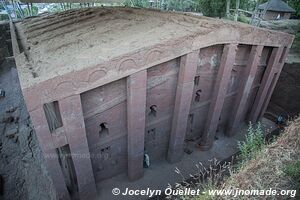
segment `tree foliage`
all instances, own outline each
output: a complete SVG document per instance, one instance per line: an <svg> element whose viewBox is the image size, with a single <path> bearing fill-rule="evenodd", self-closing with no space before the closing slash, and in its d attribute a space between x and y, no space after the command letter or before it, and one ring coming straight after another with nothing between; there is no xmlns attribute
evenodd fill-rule
<svg viewBox="0 0 300 200"><path fill-rule="evenodd" d="M155 8L165 10L183 11L196 12L201 12L205 15L211 17L226 17L226 0L124 0L123 5L130 7ZM254 11L256 4L261 4L266 2L269 0L240 0L240 4L239 9L245 10L250 12ZM59 4L53 4L50 9L50 12L57 12L69 9L79 8L83 5L76 3L61 3ZM283 0L290 6L297 11L291 16L295 17L300 18L300 0ZM230 4L231 14L233 14L236 6L236 0L230 0ZM25 8L23 11L26 17L29 15L29 10ZM33 15L37 14L37 7L33 6ZM2 5L0 3L0 11Z"/></svg>
<svg viewBox="0 0 300 200"><path fill-rule="evenodd" d="M287 2L289 6L290 6L296 10L296 12L292 14L293 17L300 18L300 0L288 0Z"/></svg>
<svg viewBox="0 0 300 200"><path fill-rule="evenodd" d="M226 1L218 0L204 1L206 0L198 0L199 4L198 5L198 10L200 10L204 15L212 17L221 17L225 16L226 8Z"/></svg>
<svg viewBox="0 0 300 200"><path fill-rule="evenodd" d="M124 4L127 6L142 7L150 7L170 10L183 11L202 12L204 15L212 17L225 17L226 13L226 0L165 0L157 1L153 0L152 5L149 0L126 0ZM243 10L250 11L250 12L254 11L256 3L261 4L266 2L269 0L240 0L240 4L239 8ZM290 6L297 11L292 15L296 17L300 17L300 0L283 0ZM236 0L230 0L230 9L234 9L236 5Z"/></svg>
<svg viewBox="0 0 300 200"><path fill-rule="evenodd" d="M157 1L159 2L153 1L155 2L151 4L150 5L149 0L126 0L124 4L127 6L142 7L151 7L170 10L181 11L202 12L204 15L212 17L224 17L226 13L226 1L224 0L169 0ZM240 8L246 10L250 10L250 11L254 10L255 4L255 0L240 0ZM231 4L230 6L231 8L235 8L236 1L235 0L231 0Z"/></svg>

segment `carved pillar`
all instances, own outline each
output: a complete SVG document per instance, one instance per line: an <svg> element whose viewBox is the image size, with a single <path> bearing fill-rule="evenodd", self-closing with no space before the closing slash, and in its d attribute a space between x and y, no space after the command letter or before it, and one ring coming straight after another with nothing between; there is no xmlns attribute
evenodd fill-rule
<svg viewBox="0 0 300 200"><path fill-rule="evenodd" d="M263 77L261 84L258 91L251 111L249 115L249 121L254 122L256 122L262 110L263 104L266 99L269 90L274 76L274 73L277 69L278 64L283 51L283 47L274 47L271 54L270 58L265 71Z"/></svg>
<svg viewBox="0 0 300 200"><path fill-rule="evenodd" d="M234 134L236 132L241 121L240 120L242 117L245 111L245 107L250 94L252 85L257 71L257 68L259 64L261 55L263 48L263 46L252 46L252 47L247 64L244 74L242 75L234 105L231 115L229 118L228 126L227 129L226 134L230 136Z"/></svg>
<svg viewBox="0 0 300 200"><path fill-rule="evenodd" d="M212 99L210 105L204 132L201 139L199 146L200 150L208 150L212 146L214 139L219 120L223 106L231 74L232 69L235 61L237 46L237 44L228 44L224 46L222 57L217 75L216 81L212 95Z"/></svg>
<svg viewBox="0 0 300 200"><path fill-rule="evenodd" d="M128 137L127 141L128 145L128 176L130 180L135 180L143 176L143 165L144 151L145 123L146 101L147 74L146 70L141 71L130 75L127 79L127 125Z"/></svg>
<svg viewBox="0 0 300 200"><path fill-rule="evenodd" d="M288 48L284 48L283 52L282 53L281 60L280 58L279 63L276 70L275 70L273 79L269 91L268 89L268 93L263 105L262 110L259 116L259 118L261 118L265 112L267 108L269 103L274 90L278 80L281 72L284 66L286 58L288 54L289 50Z"/></svg>
<svg viewBox="0 0 300 200"><path fill-rule="evenodd" d="M193 94L194 82L194 78L196 73L198 60L199 56L199 50L198 50L181 57L180 67L177 87L176 94L175 105L173 115L172 126L169 144L168 155L167 160L172 163L179 161L183 154L183 147L186 131L188 116L190 110L190 106Z"/></svg>
<svg viewBox="0 0 300 200"><path fill-rule="evenodd" d="M59 105L61 113L63 124L67 138L71 153L76 173L78 187L80 199L95 199L97 195L95 182L91 163L88 145L87 141L84 121L81 102L80 95L75 95L66 98L59 101Z"/></svg>
<svg viewBox="0 0 300 200"><path fill-rule="evenodd" d="M43 153L45 160L47 169L53 182L55 188L59 199L70 199L69 193L68 193L64 179L58 159L58 156L55 150L55 146L53 143L51 135L45 115L42 105L36 109L30 112L31 119L39 142L39 145Z"/></svg>

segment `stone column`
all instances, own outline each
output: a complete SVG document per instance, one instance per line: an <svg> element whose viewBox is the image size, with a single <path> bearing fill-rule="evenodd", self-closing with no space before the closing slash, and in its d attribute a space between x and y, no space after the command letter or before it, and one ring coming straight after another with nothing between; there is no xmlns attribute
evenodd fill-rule
<svg viewBox="0 0 300 200"><path fill-rule="evenodd" d="M30 114L32 123L33 123L37 138L44 157L46 166L52 180L57 193L59 199L70 199L69 193L68 193L64 179L58 159L54 144L53 143L51 135L46 118L43 107L41 106L36 109L31 111Z"/></svg>
<svg viewBox="0 0 300 200"><path fill-rule="evenodd" d="M202 150L208 150L212 146L217 128L219 121L225 98L227 91L230 78L232 69L235 61L237 46L237 44L228 44L224 46L224 47L222 56L214 88L212 95L212 99L210 105L205 127L203 135L200 142L199 147Z"/></svg>
<svg viewBox="0 0 300 200"><path fill-rule="evenodd" d="M245 111L245 107L251 91L252 86L257 70L258 66L260 62L260 59L263 48L263 46L252 46L252 47L244 74L242 75L234 105L231 115L229 118L228 127L226 133L229 136L233 135L236 132L241 121L240 120L242 117Z"/></svg>
<svg viewBox="0 0 300 200"><path fill-rule="evenodd" d="M147 73L148 71L144 70L130 75L127 79L127 125L128 137L127 141L128 145L128 176L130 180L134 180L138 179L143 176L143 164L144 152L145 124L146 102Z"/></svg>
<svg viewBox="0 0 300 200"><path fill-rule="evenodd" d="M89 151L86 135L84 120L82 110L80 95L75 95L66 98L59 101L59 105L63 124L72 156L73 163L75 168L78 185L80 199L95 199L97 195L96 188Z"/></svg>
<svg viewBox="0 0 300 200"><path fill-rule="evenodd" d="M282 55L278 65L276 70L275 71L274 77L271 85L266 98L263 105L262 110L259 116L259 118L261 118L265 112L267 108L269 103L274 90L278 80L281 72L284 66L286 58L288 54L289 49L287 48L285 48L282 53Z"/></svg>
<svg viewBox="0 0 300 200"><path fill-rule="evenodd" d="M267 95L273 79L274 75L274 73L277 69L278 64L283 51L283 47L274 47L271 54L270 58L265 71L263 77L261 84L258 91L253 105L251 111L249 115L249 121L250 121L255 123L257 120L262 110L263 104L266 99Z"/></svg>
<svg viewBox="0 0 300 200"><path fill-rule="evenodd" d="M194 78L196 73L198 60L199 56L199 50L188 54L181 57L178 81L176 93L175 104L173 115L172 126L169 144L169 146L167 159L171 164L180 160L183 154L183 148L186 131L187 124L190 107L193 94L194 82Z"/></svg>

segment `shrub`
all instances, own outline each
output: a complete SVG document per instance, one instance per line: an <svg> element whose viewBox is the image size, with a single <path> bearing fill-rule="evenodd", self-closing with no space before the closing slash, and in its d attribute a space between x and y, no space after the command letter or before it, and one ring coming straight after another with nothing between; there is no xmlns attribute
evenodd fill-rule
<svg viewBox="0 0 300 200"><path fill-rule="evenodd" d="M257 153L259 153L264 146L264 138L262 128L260 123L259 122L255 128L252 124L253 123L250 123L247 131L246 140L242 142L238 142L238 146L239 148L242 161L246 161L251 159L255 157Z"/></svg>
<svg viewBox="0 0 300 200"><path fill-rule="evenodd" d="M0 14L0 21L4 21L9 20L9 18L7 14Z"/></svg>
<svg viewBox="0 0 300 200"><path fill-rule="evenodd" d="M244 14L240 14L238 17L238 21L241 22L249 24L249 18L247 18Z"/></svg>

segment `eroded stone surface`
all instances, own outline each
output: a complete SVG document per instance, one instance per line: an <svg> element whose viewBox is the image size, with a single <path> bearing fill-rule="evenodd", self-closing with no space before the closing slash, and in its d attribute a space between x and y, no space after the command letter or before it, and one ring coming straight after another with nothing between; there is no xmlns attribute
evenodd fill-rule
<svg viewBox="0 0 300 200"><path fill-rule="evenodd" d="M14 62L4 61L0 67L0 87L7 91L5 98L0 99L0 164L0 173L3 178L4 184L4 194L0 198L6 200L40 199L51 200L56 200L56 193L53 187L52 180L49 178L47 170L44 164L44 159L39 147L36 137L35 132L33 128L22 96L20 87Z"/></svg>
<svg viewBox="0 0 300 200"><path fill-rule="evenodd" d="M246 116L253 111L253 102L260 101L261 106L274 83L263 81L266 76L270 81L275 73L279 73L277 63L270 54L279 48L288 50L293 39L291 35L262 29L243 24L183 14L150 10L122 8L88 8L90 9L72 10L57 14L29 19L16 25L22 52L16 55L18 70L25 101L33 123L37 132L37 137L46 158L46 164L60 198L69 198L78 194L83 196L98 183L128 171L129 178L141 177L142 171L141 165L143 153L148 153L153 163L165 159L167 151L182 152L189 141L211 147L226 129L230 115L234 111L233 107L242 86L241 81L247 76L245 71L253 45L261 45L263 49L259 54L260 60L255 63L256 70L252 77L252 83L248 85L247 94L243 101L246 112L240 115L241 123L246 122ZM53 104L53 122L62 118L62 124L54 129L45 109L45 104ZM62 151L74 153L68 159L60 160L50 155L64 155ZM139 175L131 174L135 162L139 162ZM143 72L142 81L135 82L134 75ZM193 52L193 59L187 61L184 69L182 63ZM266 93L262 98L256 93L262 90ZM278 53L275 58L283 61L282 56ZM79 156L90 156L80 160ZM183 69L187 73L180 73ZM140 136L135 138L131 135Z"/></svg>

